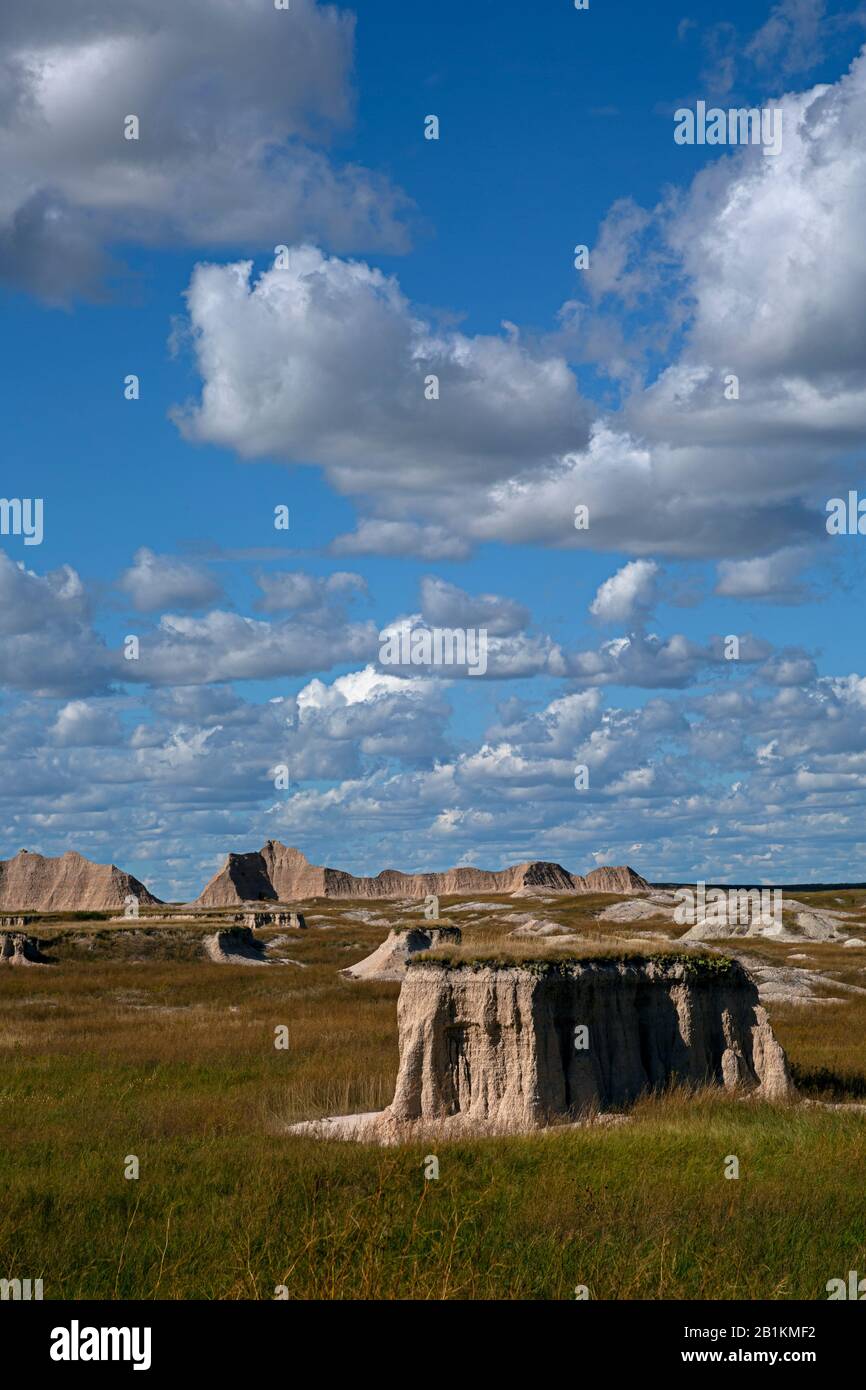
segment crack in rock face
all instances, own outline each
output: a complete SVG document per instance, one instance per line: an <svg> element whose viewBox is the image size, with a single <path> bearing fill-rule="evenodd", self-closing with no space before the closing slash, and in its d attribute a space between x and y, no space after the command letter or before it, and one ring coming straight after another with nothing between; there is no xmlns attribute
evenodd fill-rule
<svg viewBox="0 0 866 1390"><path fill-rule="evenodd" d="M394 1098L387 1110L371 1117L340 1117L293 1127L295 1132L398 1143L428 1129L441 1132L515 1133L571 1122L677 1084L696 1088L708 1085L780 1102L795 1098L785 1053L776 1039L754 982L739 962L712 962L708 969L689 961L607 960L519 965L460 965L423 961L409 966L398 1003L400 1062Z"/></svg>

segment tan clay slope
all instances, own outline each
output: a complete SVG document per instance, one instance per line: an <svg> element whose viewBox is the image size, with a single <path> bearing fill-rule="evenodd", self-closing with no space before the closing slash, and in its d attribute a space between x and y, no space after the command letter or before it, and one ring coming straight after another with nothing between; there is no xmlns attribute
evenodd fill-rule
<svg viewBox="0 0 866 1390"><path fill-rule="evenodd" d="M648 890L649 884L628 867L594 870L585 878L572 875L559 864L531 860L500 871L486 871L471 867L458 867L440 873L406 874L390 868L373 877L360 877L335 869L311 865L299 850L269 840L261 851L244 854L232 854L196 900L198 906L223 907L263 899L287 902L317 897L340 898L422 898L430 894L443 896L485 893L507 893L512 895L604 891L623 893ZM607 874L613 886L605 887Z"/></svg>
<svg viewBox="0 0 866 1390"><path fill-rule="evenodd" d="M231 906L246 901L288 901L325 896L325 874L336 872L311 865L300 851L269 840L260 852L230 853L225 864L210 881L196 901L197 905L207 907ZM342 896L331 892L330 896Z"/></svg>
<svg viewBox="0 0 866 1390"><path fill-rule="evenodd" d="M586 891L623 894L634 892L651 892L651 885L632 869L628 866L615 866L613 867L603 867L592 870L586 875Z"/></svg>
<svg viewBox="0 0 866 1390"><path fill-rule="evenodd" d="M49 912L123 909L127 896L133 896L142 904L160 903L138 879L113 865L97 864L72 851L54 859L22 850L14 858L0 862L0 907L4 910L20 910Z"/></svg>

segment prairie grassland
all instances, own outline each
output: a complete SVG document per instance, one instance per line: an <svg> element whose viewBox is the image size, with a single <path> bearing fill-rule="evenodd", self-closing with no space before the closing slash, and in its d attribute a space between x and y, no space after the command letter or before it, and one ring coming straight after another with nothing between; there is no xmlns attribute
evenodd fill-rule
<svg viewBox="0 0 866 1390"><path fill-rule="evenodd" d="M381 1149L289 1137L284 1126L296 1118L382 1108L390 1100L396 1075L396 985L348 982L337 971L371 951L386 932L328 904L303 906L309 921L330 924L290 935L284 949L298 964L260 968L211 964L196 958L194 934L126 935L97 923L38 932L55 966L0 972L0 1276L43 1278L47 1298L272 1298L278 1284L300 1299L572 1298L581 1283L597 1298L821 1298L828 1279L866 1268L866 1209L862 1195L866 1126L863 1113L805 1105L794 1109L677 1093L639 1103L628 1124L527 1137L440 1144L438 1181L424 1180L425 1148ZM776 1007L771 1018L809 1095L818 1100L861 1099L866 1091L866 995L850 994L841 1003ZM833 946L795 947L749 942L749 954L778 963L805 953L799 963L863 987L862 953ZM503 907L562 920L600 938L606 934L583 902L538 908L505 900ZM468 934L497 935L491 917L470 912ZM400 920L394 905L371 904L377 919ZM739 1158L739 1180L723 1177L728 1155ZM139 1179L123 1177L129 1155L139 1159ZM277 1026L288 1028L288 1049L274 1047ZM637 936L642 923L616 929Z"/></svg>

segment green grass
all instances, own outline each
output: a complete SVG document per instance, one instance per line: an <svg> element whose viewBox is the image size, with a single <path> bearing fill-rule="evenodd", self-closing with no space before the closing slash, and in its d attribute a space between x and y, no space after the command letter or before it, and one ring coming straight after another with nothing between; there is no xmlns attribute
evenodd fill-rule
<svg viewBox="0 0 866 1390"><path fill-rule="evenodd" d="M563 944L555 938L505 940L501 937L492 939L480 935L472 941L442 945L414 954L408 962L410 969L425 965L448 969L505 969L518 967L534 974L568 973L572 968L599 963L628 966L645 966L652 963L658 970L695 982L725 977L737 971L735 960L721 954L703 954L698 951L675 952L637 948L625 949L618 945L591 942L577 948L570 944Z"/></svg>
<svg viewBox="0 0 866 1390"><path fill-rule="evenodd" d="M282 1283L292 1298L460 1299L570 1299L581 1283L597 1298L823 1298L827 1280L866 1268L866 1117L818 1106L780 1108L705 1093L688 1099L675 1093L638 1104L628 1124L531 1136L384 1149L303 1139L284 1133L293 1119L382 1108L392 1097L396 1066L396 985L348 982L337 971L370 953L387 929L347 920L328 903L333 930L260 934L290 936L289 953L309 968L215 966L181 952L181 932L153 927L146 952L130 928L53 933L56 966L0 972L0 1277L44 1278L46 1298L271 1298ZM866 1090L866 996L850 995L841 1005L773 1008L773 1023L810 1097L826 1101L862 1099ZM863 984L862 966L849 949L813 946L807 963ZM799 948L749 942L749 953L782 963ZM424 1158L433 1151L440 1160L439 1181L424 1179ZM140 1178L123 1178L128 1154L140 1159ZM739 1157L740 1179L723 1177L729 1154ZM289 1049L274 1048L275 1027L288 1027ZM574 922L581 906L569 902L558 911ZM372 910L400 921L398 911L376 903ZM88 935L94 950L72 941Z"/></svg>

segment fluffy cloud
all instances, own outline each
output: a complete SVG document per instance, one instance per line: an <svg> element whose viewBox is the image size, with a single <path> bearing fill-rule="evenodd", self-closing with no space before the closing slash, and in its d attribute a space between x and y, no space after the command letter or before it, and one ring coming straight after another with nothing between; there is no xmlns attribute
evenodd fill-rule
<svg viewBox="0 0 866 1390"><path fill-rule="evenodd" d="M403 248L405 199L384 179L356 166L335 167L320 148L332 132L345 129L352 116L353 15L313 0L295 0L286 12L256 1L149 0L146 10L105 0L59 7L48 0L6 0L0 48L5 91L0 111L0 274L57 302L80 290L97 293L110 266L106 246L132 241L210 245L249 243L263 248L313 235L338 248ZM140 119L140 139L124 139L124 119L131 113Z"/></svg>
<svg viewBox="0 0 866 1390"><path fill-rule="evenodd" d="M122 740L122 727L115 711L102 702L76 700L63 705L58 713L51 730L51 736L56 743L65 747L88 747L118 745Z"/></svg>
<svg viewBox="0 0 866 1390"><path fill-rule="evenodd" d="M120 577L118 587L129 596L135 609L140 612L154 611L168 607L197 608L207 605L221 596L220 586L203 567L168 555L159 555L143 546L135 554L132 566Z"/></svg>
<svg viewBox="0 0 866 1390"><path fill-rule="evenodd" d="M816 679L817 671L814 661L802 651L792 649L775 653L760 667L759 676L769 684L784 687L808 685Z"/></svg>
<svg viewBox="0 0 866 1390"><path fill-rule="evenodd" d="M495 595L481 595L473 597L458 587L434 576L427 576L421 582L421 606L424 619L431 625L447 628L452 627L484 628L490 636L509 636L528 626L530 621L530 613L524 606L510 599Z"/></svg>
<svg viewBox="0 0 866 1390"><path fill-rule="evenodd" d="M263 596L255 606L260 610L266 612L322 610L333 605L335 599L348 599L367 592L366 581L359 575L348 572L336 572L322 578L298 571L280 571L276 572L260 572L257 576L257 582Z"/></svg>
<svg viewBox="0 0 866 1390"><path fill-rule="evenodd" d="M377 633L374 623L344 624L336 617L323 616L321 622L285 620L270 623L216 609L201 618L164 614L154 634L142 634L139 661L130 664L126 679L175 685L240 680L262 680L327 670L341 662L352 662L372 656L377 648Z"/></svg>
<svg viewBox="0 0 866 1390"><path fill-rule="evenodd" d="M638 555L661 553L680 559L749 555L759 548L782 547L792 540L813 542L823 526L823 518L800 498L782 500L770 494L756 465L746 481L726 479L726 468L734 469L734 457L703 447L673 448L666 444L649 445L637 435L600 424L593 426L588 448L565 457L537 479L526 477L492 489L468 511L464 528L476 539L628 551ZM588 507L589 529L574 530L574 510L578 504ZM803 460L803 490L811 490L810 471Z"/></svg>
<svg viewBox="0 0 866 1390"><path fill-rule="evenodd" d="M631 392L620 413L595 428L590 445L539 477L494 490L494 512L485 514L487 534L563 544L563 518L569 496L591 507L586 543L633 550L740 558L822 540L824 500L853 478L851 450L866 425L863 369L866 358L866 257L861 230L866 214L866 156L858 133L866 116L866 58L860 57L838 83L782 98L784 143L777 159L743 147L705 167L684 195L668 197L649 218L615 208L599 239L602 253L596 297L601 289L627 309L640 299L663 344L672 325L683 337L682 351L649 386ZM739 399L725 398L727 375L739 378Z"/></svg>
<svg viewBox="0 0 866 1390"><path fill-rule="evenodd" d="M684 194L670 194L652 213L618 203L598 238L598 260L585 284L595 313L590 336L601 342L599 324L615 324L615 309L641 309L641 343L655 354L676 340L678 354L653 380L634 388L635 361L626 368L616 357L629 334L614 332L613 370L631 388L619 411L600 416L591 426L567 360L577 341L566 316L557 335L527 346L510 327L502 338L439 331L407 302L394 280L363 264L330 259L308 247L294 251L289 271L270 270L253 283L249 265L198 267L187 294L202 384L202 397L178 416L189 437L228 445L247 458L272 455L323 465L337 490L363 498L372 514L336 543L339 550L447 555L484 540L739 560L821 541L825 498L855 480L852 453L866 426L866 251L861 232L866 216L866 156L860 135L866 115L866 57L836 83L781 97L784 136L781 155L769 159L751 147L738 148L703 169ZM424 400L424 379L440 376L440 400ZM574 529L576 505L589 507L589 529ZM727 398L724 384L731 373L739 378L739 399ZM587 315L570 306L582 329Z"/></svg>
<svg viewBox="0 0 866 1390"><path fill-rule="evenodd" d="M574 378L561 356L531 352L514 335L473 337L436 328L413 311L394 279L365 264L338 260L308 246L294 250L289 268L267 270L253 282L251 263L197 266L186 296L203 386L201 400L176 416L187 437L232 447L245 458L274 455L324 466L338 491L384 493L396 501L451 490L458 475L469 486L487 486L514 472L541 465L585 437L585 416ZM440 400L425 398L425 379L439 377Z"/></svg>
<svg viewBox="0 0 866 1390"><path fill-rule="evenodd" d="M718 673L730 665L723 638L717 637L705 644L697 643L679 633L665 639L654 633L637 632L605 642L596 650L570 652L565 656L568 674L582 684L601 686L615 685L641 687L649 689L681 689L714 672ZM767 642L748 634L740 638L738 661L748 666L772 658L772 649Z"/></svg>
<svg viewBox="0 0 866 1390"><path fill-rule="evenodd" d="M68 564L42 577L14 562L0 550L0 685L50 696L75 696L99 693L108 689L118 661L91 627L88 599L79 575Z"/></svg>
<svg viewBox="0 0 866 1390"><path fill-rule="evenodd" d="M626 623L643 620L651 612L657 601L657 583L660 567L653 561L640 560L628 563L600 586L590 607L593 616L606 623Z"/></svg>
<svg viewBox="0 0 866 1390"><path fill-rule="evenodd" d="M519 631L500 636L490 634L473 625L451 624L444 628L421 614L410 614L391 621L382 628L379 659L389 670L411 675L423 670L430 677L447 680L501 680L523 678L539 675L564 676L568 669L562 648L549 635ZM437 654L435 632L453 634L439 639L441 652ZM507 624L511 619L503 614L499 624ZM498 602L491 595L480 601Z"/></svg>
<svg viewBox="0 0 866 1390"><path fill-rule="evenodd" d="M154 627L143 625L135 632L139 643L139 658L127 660L119 644L112 649L96 630L86 590L78 574L67 565L42 577L0 553L0 685L35 694L73 698L108 693L121 684L186 687L237 680L264 680L330 670L336 664L371 660L378 651L378 630L372 621L350 623L345 615L343 599L359 589L359 577L337 574L309 586L296 579L295 596L307 601L294 616L267 621L215 608L200 616L164 612ZM160 597L185 595L190 606L201 603L208 581L182 562L140 551L134 567L123 577L124 591L133 595L139 608L152 608ZM276 590L270 595L275 606L280 607Z"/></svg>
<svg viewBox="0 0 866 1390"><path fill-rule="evenodd" d="M335 538L331 548L335 554L370 554L412 557L425 560L462 559L469 555L470 545L466 540L450 532L444 527L413 522L370 518L364 518L354 531Z"/></svg>
<svg viewBox="0 0 866 1390"><path fill-rule="evenodd" d="M719 596L785 603L802 603L811 596L807 587L799 581L800 573L813 557L810 550L802 548L787 548L770 555L739 561L722 561L718 567L718 580L715 591Z"/></svg>
<svg viewBox="0 0 866 1390"><path fill-rule="evenodd" d="M432 683L424 677L406 678L382 673L371 665L360 670L338 677L329 685L318 679L313 680L298 693L297 702L300 711L343 709L347 706L367 703L395 695L412 697L433 692Z"/></svg>
<svg viewBox="0 0 866 1390"><path fill-rule="evenodd" d="M773 159L748 146L702 170L685 197L656 213L665 240L679 262L693 304L684 351L651 389L631 402L628 422L651 438L684 447L745 448L745 457L727 478L728 486L754 495L747 475L759 460L763 484L794 495L820 476L822 451L847 449L866 423L866 397L862 377L866 343L866 253L859 230L866 212L866 157L859 134L866 112L866 56L860 56L838 83L782 97L783 139L781 153ZM740 377L740 400L726 400L722 387L726 372ZM788 463L773 445L795 450Z"/></svg>
<svg viewBox="0 0 866 1390"><path fill-rule="evenodd" d="M353 749L352 760L356 769L361 767L360 758L368 758L381 765L397 760L409 766L427 762L446 749L443 733L450 710L437 683L421 678L406 679L384 674L370 666L335 679L330 686L316 679L298 693L297 699L299 735L307 747L314 736L319 741L343 743ZM320 773L312 771L308 775L318 777Z"/></svg>

